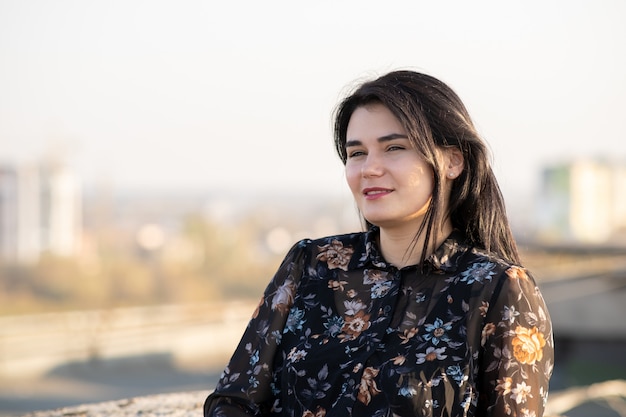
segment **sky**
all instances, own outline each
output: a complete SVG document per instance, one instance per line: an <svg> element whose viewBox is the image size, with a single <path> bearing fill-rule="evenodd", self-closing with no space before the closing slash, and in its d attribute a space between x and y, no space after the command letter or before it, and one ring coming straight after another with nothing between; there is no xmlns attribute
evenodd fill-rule
<svg viewBox="0 0 626 417"><path fill-rule="evenodd" d="M599 157L626 161L626 2L619 0L577 1L418 1L322 0L315 2L274 1L116 0L0 0L0 162L29 163L51 154L66 160L88 188L102 184L127 189L227 189L243 193L268 190L337 194L347 193L341 165L333 150L331 123L334 106L355 83L397 69L412 69L428 73L445 81L459 94L493 153L493 165L507 200L532 198L542 167L576 158Z"/></svg>

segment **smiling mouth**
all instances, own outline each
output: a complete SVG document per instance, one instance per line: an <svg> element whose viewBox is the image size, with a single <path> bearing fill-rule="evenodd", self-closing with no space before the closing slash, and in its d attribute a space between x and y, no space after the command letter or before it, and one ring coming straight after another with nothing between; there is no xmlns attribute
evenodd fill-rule
<svg viewBox="0 0 626 417"><path fill-rule="evenodd" d="M367 198L374 198L382 196L390 193L394 190L389 189L377 188L370 188L363 190L363 195Z"/></svg>

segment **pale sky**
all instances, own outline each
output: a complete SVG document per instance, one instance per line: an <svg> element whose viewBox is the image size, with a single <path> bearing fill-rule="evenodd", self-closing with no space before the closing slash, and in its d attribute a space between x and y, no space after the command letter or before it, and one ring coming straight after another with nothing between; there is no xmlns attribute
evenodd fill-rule
<svg viewBox="0 0 626 417"><path fill-rule="evenodd" d="M343 93L354 81L399 68L419 69L444 80L461 96L494 154L495 169L507 199L521 198L537 187L540 166L573 157L596 156L626 160L626 4L623 0L575 1L392 1L343 0L308 2L281 1L55 0L0 0L0 162L33 161L55 148L74 167L87 186L106 180L119 188L187 188L278 189L338 193L346 192L342 167L333 151L330 114Z"/></svg>

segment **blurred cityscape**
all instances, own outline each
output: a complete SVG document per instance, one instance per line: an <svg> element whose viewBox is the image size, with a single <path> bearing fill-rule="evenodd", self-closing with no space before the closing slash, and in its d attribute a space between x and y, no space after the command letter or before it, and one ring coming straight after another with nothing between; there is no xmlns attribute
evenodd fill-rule
<svg viewBox="0 0 626 417"><path fill-rule="evenodd" d="M258 296L284 254L297 239L359 228L352 206L346 202L301 195L283 195L269 191L240 194L217 190L202 192L174 191L120 191L104 185L88 191L83 190L79 178L65 165L55 160L29 166L0 165L0 315L85 308L107 308L116 306L203 301L234 297Z"/></svg>
<svg viewBox="0 0 626 417"><path fill-rule="evenodd" d="M541 243L610 244L626 244L626 161L619 162L596 159L582 159L570 163L546 167L543 171L535 215L534 240Z"/></svg>
<svg viewBox="0 0 626 417"><path fill-rule="evenodd" d="M33 165L0 164L0 383L0 413L34 410L73 403L184 389L211 389L257 300L288 248L299 239L358 230L360 226L355 208L350 198L267 191L239 194L231 190L181 191L117 190L105 184L85 191L77 174L60 160L45 160ZM558 352L553 388L561 388L611 379L626 379L626 327L622 318L626 312L626 164L595 159L544 167L529 223L512 220L515 234L519 234L523 260L539 281L554 321ZM77 378L97 387L83 397L62 396L45 382L74 391ZM101 389L104 380L124 391ZM590 412L582 407L575 416Z"/></svg>
<svg viewBox="0 0 626 417"><path fill-rule="evenodd" d="M263 190L256 195L210 190L205 192L153 191L120 191L104 185L85 192L77 175L63 161L48 159L31 165L0 164L0 258L4 264L35 265L47 256L91 262L101 259L112 246L142 258L158 258L186 263L198 263L198 257L210 256L214 251L199 244L199 228L214 229L211 236L204 236L213 244L235 239L234 230L257 229L244 240L251 248L246 251L254 258L267 258L268 254L281 255L298 235L313 236L352 230L359 227L351 203L326 196L293 193L281 195ZM523 240L533 244L608 245L626 243L626 162L590 159L544 167L532 213L523 221L512 216L513 229L524 230Z"/></svg>

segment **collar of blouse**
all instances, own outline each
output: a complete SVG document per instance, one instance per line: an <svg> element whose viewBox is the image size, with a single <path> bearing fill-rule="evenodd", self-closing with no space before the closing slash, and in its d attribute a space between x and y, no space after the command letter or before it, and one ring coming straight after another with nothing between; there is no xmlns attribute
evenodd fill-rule
<svg viewBox="0 0 626 417"><path fill-rule="evenodd" d="M438 273L454 272L458 267L458 262L464 253L468 251L469 247L465 242L465 238L462 232L458 230L453 230L449 236L444 241L425 261L425 270L432 273ZM378 237L379 231L378 227L374 226L365 233L365 250L360 259L357 267L361 268L366 266L371 265L377 268L386 269L395 268L385 260L381 254L378 244ZM418 265L411 265L401 269L407 269L416 268Z"/></svg>

